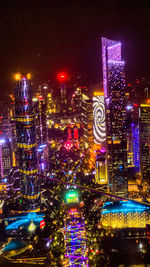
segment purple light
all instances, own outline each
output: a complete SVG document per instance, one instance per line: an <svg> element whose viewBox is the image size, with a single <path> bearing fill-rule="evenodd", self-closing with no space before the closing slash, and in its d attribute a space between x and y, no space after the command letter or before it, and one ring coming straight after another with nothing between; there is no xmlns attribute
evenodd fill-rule
<svg viewBox="0 0 150 267"><path fill-rule="evenodd" d="M104 149L103 147L100 151L101 153L105 153L106 151L105 147Z"/></svg>
<svg viewBox="0 0 150 267"><path fill-rule="evenodd" d="M128 105L127 108L127 110L130 110L134 108L130 105Z"/></svg>
<svg viewBox="0 0 150 267"><path fill-rule="evenodd" d="M124 64L126 62L122 61L112 60L108 60L108 63L113 64Z"/></svg>
<svg viewBox="0 0 150 267"><path fill-rule="evenodd" d="M118 43L114 45L108 47L107 49L114 49L116 47L121 46L121 43Z"/></svg>
<svg viewBox="0 0 150 267"><path fill-rule="evenodd" d="M46 247L49 248L51 243L51 240L48 240L46 244Z"/></svg>
<svg viewBox="0 0 150 267"><path fill-rule="evenodd" d="M139 173L140 170L140 148L139 133L139 126L134 124L133 125L132 131L133 145L133 159L134 165Z"/></svg>
<svg viewBox="0 0 150 267"><path fill-rule="evenodd" d="M0 139L0 145L5 143L5 139Z"/></svg>
<svg viewBox="0 0 150 267"><path fill-rule="evenodd" d="M77 256L70 255L72 256L70 256L66 254L65 257L75 258L78 259L79 257ZM81 257L80 256L80 260L88 260L88 258L86 257Z"/></svg>
<svg viewBox="0 0 150 267"><path fill-rule="evenodd" d="M43 171L45 167L43 161L41 164L41 168Z"/></svg>
<svg viewBox="0 0 150 267"><path fill-rule="evenodd" d="M106 99L108 96L108 73L107 67L108 69L108 63L119 64L123 64L118 62L121 62L121 43L102 37L102 58L103 76L103 85L105 97Z"/></svg>
<svg viewBox="0 0 150 267"><path fill-rule="evenodd" d="M122 173L118 175L116 174L116 170L119 169L119 161L121 161L121 165L124 167L123 152L121 149L121 143L124 138L126 134L125 124L126 118L126 112L125 107L126 107L125 84L125 73L124 66L125 62L122 60L121 53L121 43L116 41L110 40L102 37L102 56L103 66L102 64L103 70L103 83L105 99L106 107L106 120L108 136L111 136L111 139L109 143L114 145L108 146L108 169L109 187L110 191L118 192L122 191L124 194L127 190L127 185L125 176L124 172L125 168L123 168ZM118 166L112 167L114 163L114 150L117 156L116 157L115 164ZM116 148L114 144L119 144ZM113 114L113 116L110 115Z"/></svg>
<svg viewBox="0 0 150 267"><path fill-rule="evenodd" d="M45 148L46 146L46 144L42 144L44 145L40 145L39 148Z"/></svg>
<svg viewBox="0 0 150 267"><path fill-rule="evenodd" d="M64 228L65 235L66 251L66 257L69 258L69 266L74 266L76 265L81 266L86 265L84 266L89 266L88 261L87 255L86 240L85 229L84 225L84 221L80 219L80 222L79 220L76 216L72 217L73 215L71 211L73 211L71 208L70 212L70 214L68 210L68 216L72 216L67 218L69 218L69 221L66 228ZM76 208L75 214L79 212L78 211Z"/></svg>

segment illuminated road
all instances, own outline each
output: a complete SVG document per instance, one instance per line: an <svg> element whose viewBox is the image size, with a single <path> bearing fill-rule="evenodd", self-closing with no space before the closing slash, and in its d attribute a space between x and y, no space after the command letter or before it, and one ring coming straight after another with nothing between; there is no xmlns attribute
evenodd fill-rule
<svg viewBox="0 0 150 267"><path fill-rule="evenodd" d="M68 213L66 219L66 225L64 229L65 240L66 250L66 258L68 258L68 265L66 266L73 266L71 267L78 266L89 266L88 261L87 255L86 238L85 228L83 219L81 217L81 213L75 208L68 210Z"/></svg>

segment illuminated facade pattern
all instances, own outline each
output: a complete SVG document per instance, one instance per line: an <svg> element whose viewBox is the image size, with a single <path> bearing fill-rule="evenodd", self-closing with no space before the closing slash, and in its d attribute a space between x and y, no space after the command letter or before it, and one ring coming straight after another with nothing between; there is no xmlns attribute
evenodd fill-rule
<svg viewBox="0 0 150 267"><path fill-rule="evenodd" d="M144 181L148 182L149 185L150 183L150 104L141 104L140 109L140 142L141 152L140 150L141 158L141 171L143 178Z"/></svg>
<svg viewBox="0 0 150 267"><path fill-rule="evenodd" d="M132 124L132 131L133 147L133 163L135 167L137 172L140 172L140 152L139 137L139 125L137 124Z"/></svg>
<svg viewBox="0 0 150 267"><path fill-rule="evenodd" d="M37 208L40 194L39 193L38 180L36 175L37 173L37 153L36 140L34 120L33 116L32 103L32 92L30 79L27 78L27 76L22 76L19 73L18 80L16 77L15 90L15 102L16 122L17 144L18 149L19 167L19 171L21 179L21 195L27 205L25 205L27 209L33 209Z"/></svg>
<svg viewBox="0 0 150 267"><path fill-rule="evenodd" d="M103 207L103 209L101 219L101 221L102 225L106 227L119 228L145 228L146 224L150 224L150 208L145 205L136 204L131 201L121 201L117 203L108 202L107 201Z"/></svg>
<svg viewBox="0 0 150 267"><path fill-rule="evenodd" d="M89 266L88 261L87 255L86 240L86 236L84 223L82 219L80 219L80 217L79 213L76 209L72 209L68 211L67 220L67 224L65 228L64 227L65 240L66 250L66 254L65 256L69 259L69 263L68 266Z"/></svg>
<svg viewBox="0 0 150 267"><path fill-rule="evenodd" d="M101 92L99 96L94 96L93 99L93 124L94 142L97 144L103 144L106 140L106 132L105 115L105 111L104 94L102 93Z"/></svg>
<svg viewBox="0 0 150 267"><path fill-rule="evenodd" d="M102 47L103 69L103 83L105 96L106 110L107 151L108 170L109 188L110 192L117 193L121 195L127 195L127 142L126 119L126 105L125 86L125 82L124 61L121 61L121 44L115 41L112 41L102 37Z"/></svg>

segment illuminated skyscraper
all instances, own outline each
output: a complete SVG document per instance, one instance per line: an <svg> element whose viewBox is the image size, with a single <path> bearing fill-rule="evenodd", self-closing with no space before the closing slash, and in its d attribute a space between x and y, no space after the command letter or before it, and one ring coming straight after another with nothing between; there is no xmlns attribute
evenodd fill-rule
<svg viewBox="0 0 150 267"><path fill-rule="evenodd" d="M19 73L14 77L16 78L15 89L15 103L16 123L17 143L19 163L19 172L21 180L21 196L23 200L23 209L31 210L37 208L40 197L37 175L37 148L34 122L32 104L32 91L31 87L30 74L22 75Z"/></svg>
<svg viewBox="0 0 150 267"><path fill-rule="evenodd" d="M47 139L47 132L46 115L46 108L45 99L38 93L35 95L37 96L32 99L33 103L34 116L36 132L36 136L37 144L40 145L44 143L46 143Z"/></svg>
<svg viewBox="0 0 150 267"><path fill-rule="evenodd" d="M93 101L93 126L94 142L97 144L104 145L104 144L106 140L106 129L105 112L105 105L104 96L104 92L102 92L96 91L98 92L94 92Z"/></svg>
<svg viewBox="0 0 150 267"><path fill-rule="evenodd" d="M67 113L67 105L66 90L66 82L68 78L68 76L66 72L62 72L58 74L58 79L60 83L61 99L61 112L65 113L66 111Z"/></svg>
<svg viewBox="0 0 150 267"><path fill-rule="evenodd" d="M0 140L0 177L3 178L7 177L12 167L12 151L11 140L7 138L3 137L1 137Z"/></svg>
<svg viewBox="0 0 150 267"><path fill-rule="evenodd" d="M102 91L96 91L94 92L93 101L93 127L94 143L99 146L99 150L96 157L96 164L95 169L96 167L96 172L95 179L96 183L105 184L107 184L107 167L106 148L106 118L105 105L104 92Z"/></svg>
<svg viewBox="0 0 150 267"><path fill-rule="evenodd" d="M131 105L127 105L126 109L127 111L127 158L128 168L134 168L134 173L140 173L140 153L139 134L139 113L137 117L137 108Z"/></svg>
<svg viewBox="0 0 150 267"><path fill-rule="evenodd" d="M107 180L107 170L106 155L106 150L102 148L103 149L101 149L99 154L97 154L96 161L96 172L95 179L96 183L98 183L102 185L106 184L104 185L106 185L108 181Z"/></svg>
<svg viewBox="0 0 150 267"><path fill-rule="evenodd" d="M81 112L82 100L82 92L80 87L76 88L76 89L72 96L71 103L72 111L76 113L80 113Z"/></svg>
<svg viewBox="0 0 150 267"><path fill-rule="evenodd" d="M83 133L83 139L85 147L85 148L92 147L93 143L93 102L86 94L82 94L82 111L81 115L82 119Z"/></svg>
<svg viewBox="0 0 150 267"><path fill-rule="evenodd" d="M132 126L132 132L133 148L133 163L135 167L136 172L138 172L139 174L140 170L140 152L139 137L139 125L138 123L134 123L130 126Z"/></svg>
<svg viewBox="0 0 150 267"><path fill-rule="evenodd" d="M150 104L141 104L140 107L140 147L141 165L141 171L143 179L144 182L148 182L147 183L150 187Z"/></svg>
<svg viewBox="0 0 150 267"><path fill-rule="evenodd" d="M110 192L117 193L121 195L127 195L127 142L126 119L126 107L125 84L125 80L124 61L121 60L121 43L103 38L102 39L102 49L103 71L103 82L105 98L106 108L106 120L107 142L107 154L108 170L109 188Z"/></svg>

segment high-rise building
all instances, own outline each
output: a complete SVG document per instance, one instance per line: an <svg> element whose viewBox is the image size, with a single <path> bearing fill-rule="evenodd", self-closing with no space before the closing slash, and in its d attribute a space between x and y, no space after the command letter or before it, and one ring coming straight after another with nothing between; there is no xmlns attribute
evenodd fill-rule
<svg viewBox="0 0 150 267"><path fill-rule="evenodd" d="M39 204L40 196L38 180L37 175L37 149L35 129L33 113L32 102L32 91L31 87L30 74L24 75L17 73L15 77L16 80L15 85L15 103L16 123L17 145L18 150L19 166L19 172L21 180L21 197L22 201L23 209L29 210L33 210L37 208Z"/></svg>
<svg viewBox="0 0 150 267"><path fill-rule="evenodd" d="M117 193L120 195L127 195L127 142L126 119L126 106L125 83L125 78L124 61L121 60L121 43L104 38L102 38L102 49L103 71L103 84L105 97L106 109L106 120L107 142L107 155L109 187L110 192Z"/></svg>
<svg viewBox="0 0 150 267"><path fill-rule="evenodd" d="M67 102L66 87L66 82L68 78L68 76L66 72L62 72L58 74L58 79L60 83L60 87L61 99L61 112L66 113L67 111Z"/></svg>
<svg viewBox="0 0 150 267"><path fill-rule="evenodd" d="M86 94L82 94L82 111L81 115L82 119L83 133L83 140L85 148L91 147L93 144L93 102Z"/></svg>
<svg viewBox="0 0 150 267"><path fill-rule="evenodd" d="M2 179L8 176L9 173L12 167L12 152L11 139L6 137L1 137L0 140L0 173L1 179Z"/></svg>
<svg viewBox="0 0 150 267"><path fill-rule="evenodd" d="M82 98L82 92L80 87L76 88L76 89L72 96L71 103L72 111L76 113L80 113L81 112Z"/></svg>
<svg viewBox="0 0 150 267"><path fill-rule="evenodd" d="M150 188L150 104L141 104L140 107L140 145L141 166L141 172L143 180L143 182L146 182Z"/></svg>
<svg viewBox="0 0 150 267"><path fill-rule="evenodd" d="M94 142L98 148L99 145L99 150L97 151L96 149L96 163L95 167L96 171L95 178L95 182L100 184L104 184L106 185L108 181L107 180L107 166L106 147L106 118L105 105L104 92L102 91L96 91L94 92L93 101L93 128Z"/></svg>
<svg viewBox="0 0 150 267"><path fill-rule="evenodd" d="M101 149L99 154L97 154L96 159L96 167L95 182L100 184L103 185L105 184L106 186L107 182L107 169L106 154L106 150L102 148L103 149Z"/></svg>
<svg viewBox="0 0 150 267"><path fill-rule="evenodd" d="M8 158L7 159L8 162L9 160L11 163L7 169L11 169L11 167L16 165L16 153L15 155L16 149L15 126L15 122L11 115L12 115L12 109L9 109L9 111L7 115L6 113L4 118L3 116L0 123L0 135L3 139L4 137L5 143L3 145L3 149L5 146L5 154L7 150L7 154ZM9 154L11 153L11 155ZM7 146L7 149L6 148Z"/></svg>
<svg viewBox="0 0 150 267"><path fill-rule="evenodd" d="M130 126L132 126L132 132L133 148L133 162L135 169L136 172L139 173L140 173L140 147L139 132L139 123L134 123Z"/></svg>
<svg viewBox="0 0 150 267"><path fill-rule="evenodd" d="M46 106L45 99L38 93L35 95L37 96L32 99L33 103L31 104L33 104L35 125L36 131L36 136L37 144L40 145L44 143L46 143L47 139L47 128L46 111Z"/></svg>
<svg viewBox="0 0 150 267"><path fill-rule="evenodd" d="M93 101L93 129L94 139L94 143L99 144L105 146L106 138L106 123L105 118L106 120L105 111L105 107L104 92L98 91L96 92L94 92Z"/></svg>
<svg viewBox="0 0 150 267"><path fill-rule="evenodd" d="M10 121L8 117L5 117L4 119L4 116L1 120L0 126L0 130L1 134L7 138L11 138L12 137L11 134L11 125Z"/></svg>

